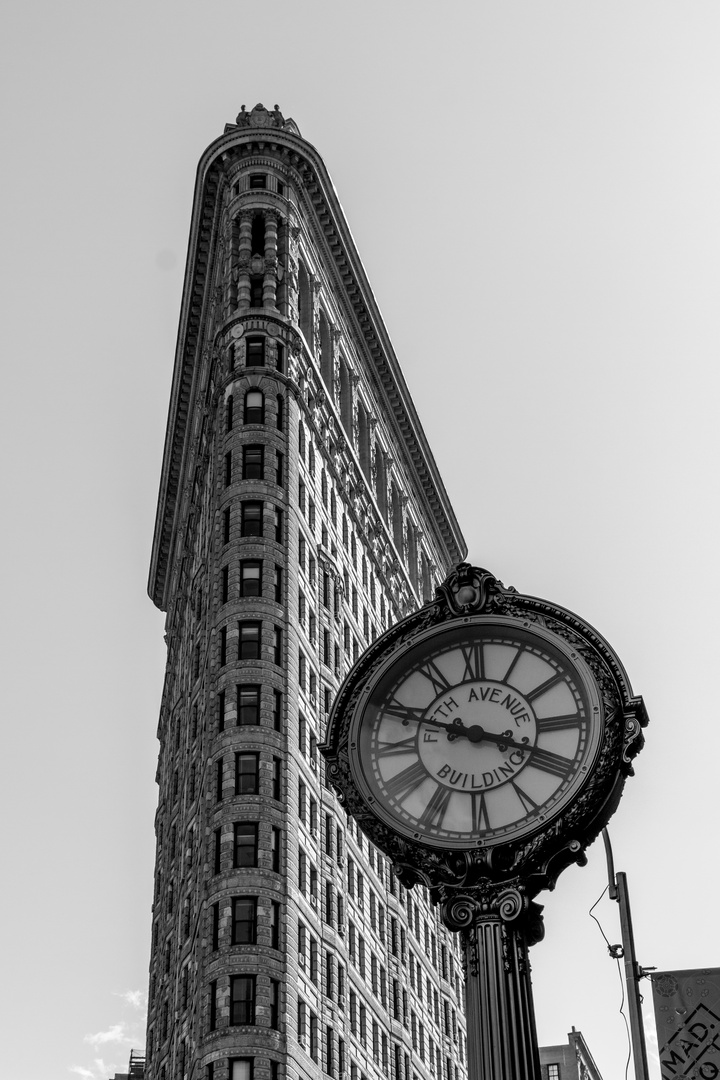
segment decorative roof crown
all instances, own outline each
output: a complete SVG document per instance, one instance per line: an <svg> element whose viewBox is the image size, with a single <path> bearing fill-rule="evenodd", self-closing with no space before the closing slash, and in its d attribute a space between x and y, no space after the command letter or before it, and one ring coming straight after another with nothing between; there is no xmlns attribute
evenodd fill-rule
<svg viewBox="0 0 720 1080"><path fill-rule="evenodd" d="M276 104L272 111L266 109L262 103L258 103L249 113L243 104L241 110L236 119L236 127L263 128L277 128L290 131L300 136L300 132L294 121L288 117L287 121Z"/></svg>

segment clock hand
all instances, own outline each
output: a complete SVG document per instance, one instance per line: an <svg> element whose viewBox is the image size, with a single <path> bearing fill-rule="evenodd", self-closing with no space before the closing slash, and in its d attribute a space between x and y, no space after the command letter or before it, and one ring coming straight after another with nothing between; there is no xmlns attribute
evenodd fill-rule
<svg viewBox="0 0 720 1080"><path fill-rule="evenodd" d="M427 723L447 731L449 741L454 741L459 738L466 737L471 743L488 742L495 744L502 752L509 747L522 750L528 750L529 737L524 737L522 742L513 741L511 731L498 734L486 731L481 725L476 724L466 727L461 718L457 717L450 725L432 720L424 721Z"/></svg>

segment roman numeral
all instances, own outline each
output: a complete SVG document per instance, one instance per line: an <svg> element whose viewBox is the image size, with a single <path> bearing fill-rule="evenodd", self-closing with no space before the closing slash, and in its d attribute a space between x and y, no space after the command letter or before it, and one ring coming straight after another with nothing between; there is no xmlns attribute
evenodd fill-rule
<svg viewBox="0 0 720 1080"><path fill-rule="evenodd" d="M515 782L511 782L511 785L518 796L525 810L531 812L537 809L538 804L525 792Z"/></svg>
<svg viewBox="0 0 720 1080"><path fill-rule="evenodd" d="M397 774L384 784L387 795L400 802L414 791L429 775L421 761L417 760L414 764Z"/></svg>
<svg viewBox="0 0 720 1080"><path fill-rule="evenodd" d="M489 822L485 797L483 793L472 793L472 827L474 832L484 831L489 829Z"/></svg>
<svg viewBox="0 0 720 1080"><path fill-rule="evenodd" d="M546 680L534 689L525 695L526 699L531 702L555 685L563 681L565 677L562 673L557 673Z"/></svg>
<svg viewBox="0 0 720 1080"><path fill-rule="evenodd" d="M535 746L529 752L529 759L528 764L535 766L543 771L559 777L564 777L572 764L572 759L564 757L553 752Z"/></svg>
<svg viewBox="0 0 720 1080"><path fill-rule="evenodd" d="M406 754L409 752L415 752L416 746L416 737L412 736L405 739L394 742L379 742L377 750L378 756L382 758L396 756Z"/></svg>
<svg viewBox="0 0 720 1080"><path fill-rule="evenodd" d="M465 668L463 676L463 681L478 681L484 678L483 649L483 644L479 642L475 642L471 645L466 645L460 646L465 664Z"/></svg>
<svg viewBox="0 0 720 1080"><path fill-rule="evenodd" d="M424 709L407 706L395 699L382 708L383 713L400 719L405 723L412 721L419 722L423 720L425 713Z"/></svg>
<svg viewBox="0 0 720 1080"><path fill-rule="evenodd" d="M518 661L522 655L523 650L518 648L510 664L503 677L503 682L508 682L511 674Z"/></svg>
<svg viewBox="0 0 720 1080"><path fill-rule="evenodd" d="M420 825L426 827L441 827L443 819L445 815L452 792L451 790L439 784L419 820Z"/></svg>
<svg viewBox="0 0 720 1080"><path fill-rule="evenodd" d="M432 684L435 695L445 692L449 689L451 685L443 674L433 661L429 660L424 665L419 668L419 672L429 680Z"/></svg>
<svg viewBox="0 0 720 1080"><path fill-rule="evenodd" d="M539 733L559 730L563 730L579 726L581 717L577 714L568 714L543 718L537 718L537 729Z"/></svg>

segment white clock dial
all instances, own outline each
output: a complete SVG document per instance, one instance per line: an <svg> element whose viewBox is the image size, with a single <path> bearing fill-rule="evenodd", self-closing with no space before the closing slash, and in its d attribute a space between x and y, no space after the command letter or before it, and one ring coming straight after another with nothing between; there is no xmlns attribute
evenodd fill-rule
<svg viewBox="0 0 720 1080"><path fill-rule="evenodd" d="M358 751L355 775L377 812L393 829L436 846L459 848L514 839L540 828L563 808L585 780L599 745L599 707L593 681L582 660L560 639L542 630L517 628L517 621L485 618L426 635L402 655L391 658L367 690L361 708L356 712L351 738Z"/></svg>

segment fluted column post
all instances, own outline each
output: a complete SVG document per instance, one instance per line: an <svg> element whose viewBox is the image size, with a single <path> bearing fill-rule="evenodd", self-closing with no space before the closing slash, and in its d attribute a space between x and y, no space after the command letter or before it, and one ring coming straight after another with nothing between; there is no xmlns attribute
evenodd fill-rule
<svg viewBox="0 0 720 1080"><path fill-rule="evenodd" d="M444 905L444 922L451 929L460 930L464 949L469 1080L541 1080L537 1035L527 948L542 938L544 932L540 905L528 900L521 888L483 886L481 896L468 894L456 897Z"/></svg>
<svg viewBox="0 0 720 1080"><path fill-rule="evenodd" d="M252 240L252 214L248 211L243 211L240 216L238 239L238 287L237 291L238 307L242 310L249 309L251 292L250 287L250 264Z"/></svg>
<svg viewBox="0 0 720 1080"><path fill-rule="evenodd" d="M263 284L263 306L277 309L277 268L278 246L278 217L275 211L265 211L265 245L264 252L265 266Z"/></svg>

